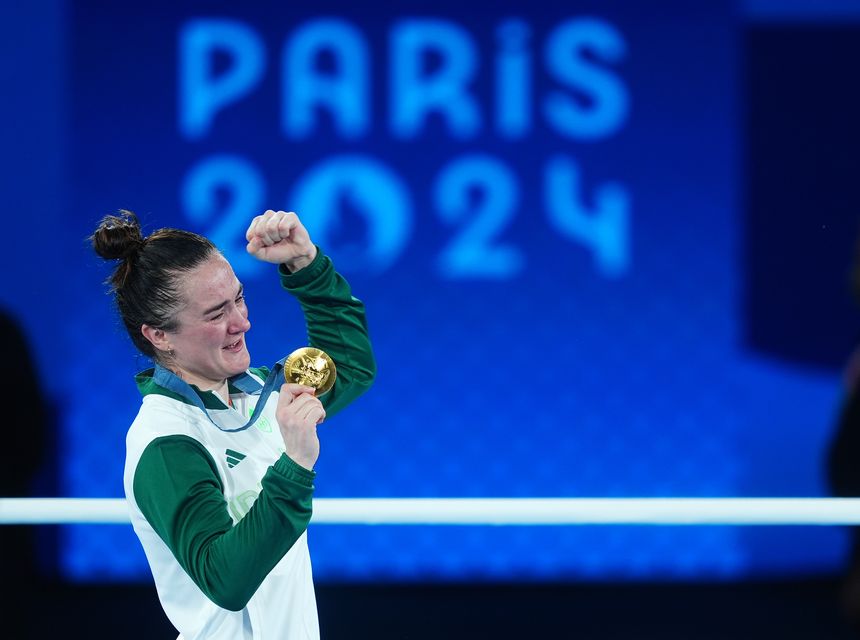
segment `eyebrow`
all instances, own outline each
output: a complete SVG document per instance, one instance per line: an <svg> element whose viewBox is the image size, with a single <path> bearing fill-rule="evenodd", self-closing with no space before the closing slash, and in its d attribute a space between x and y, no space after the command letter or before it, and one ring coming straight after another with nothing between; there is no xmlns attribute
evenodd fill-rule
<svg viewBox="0 0 860 640"><path fill-rule="evenodd" d="M204 311L202 315L208 315L214 312L223 308L229 301L225 301L218 304ZM242 295L244 290L244 286L240 282L238 292L236 295L237 298Z"/></svg>

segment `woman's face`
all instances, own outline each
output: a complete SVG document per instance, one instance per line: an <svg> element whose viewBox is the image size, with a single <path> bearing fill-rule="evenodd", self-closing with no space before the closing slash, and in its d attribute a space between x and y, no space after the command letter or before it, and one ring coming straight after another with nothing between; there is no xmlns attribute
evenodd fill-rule
<svg viewBox="0 0 860 640"><path fill-rule="evenodd" d="M174 353L173 360L181 378L203 389L219 387L228 378L244 371L249 367L250 359L243 335L251 328L242 287L228 262L219 254L215 254L203 263L183 276L180 282L180 293L186 304L177 312L178 330L166 333Z"/></svg>

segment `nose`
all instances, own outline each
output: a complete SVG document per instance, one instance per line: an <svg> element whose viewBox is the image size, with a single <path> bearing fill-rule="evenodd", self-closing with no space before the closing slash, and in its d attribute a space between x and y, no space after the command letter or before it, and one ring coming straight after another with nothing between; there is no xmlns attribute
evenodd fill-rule
<svg viewBox="0 0 860 640"><path fill-rule="evenodd" d="M247 332L250 328L251 324L248 319L247 315L247 311L234 306L231 312L230 322L228 330L234 334Z"/></svg>

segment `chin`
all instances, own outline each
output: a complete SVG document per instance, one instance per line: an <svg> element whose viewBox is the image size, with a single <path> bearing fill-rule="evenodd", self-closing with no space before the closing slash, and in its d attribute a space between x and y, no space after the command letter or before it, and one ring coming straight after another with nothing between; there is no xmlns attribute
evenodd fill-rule
<svg viewBox="0 0 860 640"><path fill-rule="evenodd" d="M225 368L229 373L228 377L234 376L244 372L250 367L250 356L246 351L242 356L230 361Z"/></svg>
<svg viewBox="0 0 860 640"><path fill-rule="evenodd" d="M235 374L241 373L247 370L250 366L250 356L246 354L246 357L241 360L241 364L241 368ZM240 366L238 363L237 366L238 367Z"/></svg>

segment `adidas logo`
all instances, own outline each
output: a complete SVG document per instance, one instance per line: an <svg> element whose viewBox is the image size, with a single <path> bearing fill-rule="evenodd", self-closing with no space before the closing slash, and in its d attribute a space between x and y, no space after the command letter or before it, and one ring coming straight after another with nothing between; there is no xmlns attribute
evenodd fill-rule
<svg viewBox="0 0 860 640"><path fill-rule="evenodd" d="M247 455L230 449L226 449L225 452L226 456L226 460L229 468L232 468L239 464Z"/></svg>

